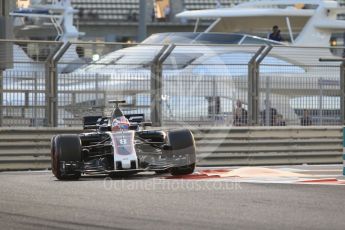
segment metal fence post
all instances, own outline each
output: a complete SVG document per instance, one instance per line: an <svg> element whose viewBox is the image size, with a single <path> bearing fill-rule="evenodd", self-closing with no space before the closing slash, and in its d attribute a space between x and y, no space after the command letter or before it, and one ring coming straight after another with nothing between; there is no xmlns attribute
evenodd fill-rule
<svg viewBox="0 0 345 230"><path fill-rule="evenodd" d="M259 99L260 93L259 89L260 89L260 74L259 68L260 70L260 65L264 58L266 57L273 47L270 45L268 46L261 46L253 56L248 63L248 125L251 126L255 125L259 125Z"/></svg>
<svg viewBox="0 0 345 230"><path fill-rule="evenodd" d="M343 176L345 176L345 127L343 127Z"/></svg>
<svg viewBox="0 0 345 230"><path fill-rule="evenodd" d="M323 79L321 78L318 79L319 87L319 99L318 108L319 106L318 111L319 121L319 125L323 125L323 96L324 98L323 91L323 84L322 86Z"/></svg>
<svg viewBox="0 0 345 230"><path fill-rule="evenodd" d="M159 118L158 113L159 115L158 109L159 105L156 99L159 92L157 92L157 88L158 88L160 83L158 82L159 76L158 77L160 70L157 68L159 68L158 61L160 56L165 52L168 47L168 45L164 45L158 53L153 59L151 65L151 69L150 88L150 118L153 126L158 126L160 125Z"/></svg>
<svg viewBox="0 0 345 230"><path fill-rule="evenodd" d="M270 88L270 77L268 76L267 75L265 84L266 89L265 94L265 121L263 121L265 126L269 126L272 120L270 110L271 112L271 104L269 103L270 101L270 93L271 95Z"/></svg>
<svg viewBox="0 0 345 230"><path fill-rule="evenodd" d="M46 65L47 76L46 79L46 98L45 96L46 104L46 122L48 127L53 127L55 126L54 121L55 121L54 110L55 112L54 105L54 101L55 99L53 90L54 88L54 81L55 77L54 77L57 72L56 67L53 61L49 61Z"/></svg>
<svg viewBox="0 0 345 230"><path fill-rule="evenodd" d="M162 82L163 78L162 71L162 64L171 53L175 47L175 46L176 45L172 44L170 45L166 45L162 47L162 48L154 58L152 62L151 69L151 88L150 92L151 96L151 101L150 105L151 109L151 119L152 125L158 127L162 125Z"/></svg>
<svg viewBox="0 0 345 230"><path fill-rule="evenodd" d="M340 113L341 123L344 127L345 125L345 104L344 106L345 100L345 62L345 58L319 58L319 61L322 62L341 62L340 69L340 93Z"/></svg>
<svg viewBox="0 0 345 230"><path fill-rule="evenodd" d="M217 114L216 116L217 112L217 105L216 88L216 80L217 79L213 78L212 83L212 97L211 101L212 107L212 117L213 123L214 125L216 124Z"/></svg>
<svg viewBox="0 0 345 230"><path fill-rule="evenodd" d="M343 138L343 153L342 157L343 161L343 173L342 173L344 177L345 175L345 129L344 125L342 130Z"/></svg>
<svg viewBox="0 0 345 230"><path fill-rule="evenodd" d="M34 110L33 112L34 116L33 122L34 122L33 126L38 127L38 120L37 115L38 115L37 111L38 101L38 96L37 92L38 88L38 76L37 72L35 72L35 76L33 80L34 84L34 104L33 102Z"/></svg>
<svg viewBox="0 0 345 230"><path fill-rule="evenodd" d="M3 124L3 110L4 112L3 105L3 72L8 68L12 68L13 66L13 43L5 41L0 41L0 128ZM12 20L9 15L9 13L13 7L14 5L14 1L12 1L0 0L0 39L8 39L12 37L13 33L13 29Z"/></svg>
<svg viewBox="0 0 345 230"><path fill-rule="evenodd" d="M256 60L258 56L262 53L265 48L265 46L261 46L248 63L248 119L248 126L257 125L258 121L258 100L257 93L258 95L257 88L256 75L258 75L254 72L257 70L256 65Z"/></svg>
<svg viewBox="0 0 345 230"><path fill-rule="evenodd" d="M345 59L342 59L342 61L340 67L340 115L341 123L344 127L345 125L345 104L344 106L345 100L345 65ZM345 174L345 170L344 168L344 172ZM345 156L344 157L345 159Z"/></svg>
<svg viewBox="0 0 345 230"><path fill-rule="evenodd" d="M58 123L58 100L57 102L58 94L58 71L57 66L58 62L70 46L72 44L68 42L64 44L62 42L55 50L47 59L46 66L47 75L46 80L46 108L47 126L52 127L57 127Z"/></svg>
<svg viewBox="0 0 345 230"><path fill-rule="evenodd" d="M255 71L256 76L255 77L255 81L256 85L255 86L255 90L256 94L255 95L256 99L255 112L255 124L258 125L259 125L259 112L260 114L259 107L260 89L260 64L269 53L273 47L270 45L269 45L265 47L265 48L258 58L256 59L255 68L256 68ZM265 102L268 106L266 113L269 111L269 116L271 116L271 111L270 113L271 108L271 104L270 101ZM270 123L273 118L270 117L269 119ZM268 99L270 98L268 95Z"/></svg>

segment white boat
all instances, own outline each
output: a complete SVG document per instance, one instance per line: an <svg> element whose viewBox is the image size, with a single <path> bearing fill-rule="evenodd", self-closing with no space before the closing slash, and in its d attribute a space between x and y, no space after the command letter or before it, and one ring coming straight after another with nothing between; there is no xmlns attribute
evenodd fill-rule
<svg viewBox="0 0 345 230"><path fill-rule="evenodd" d="M332 34L336 32L343 32L345 28L345 20L337 20L337 15L345 12L345 8L339 6L338 2L331 0L261 0L245 2L231 8L222 8L203 10L185 11L177 15L177 17L189 19L197 19L197 20L214 18L215 20L204 32L241 33L255 35L262 35L266 38L274 25L278 25L287 44L299 46L311 46L328 47Z"/></svg>
<svg viewBox="0 0 345 230"><path fill-rule="evenodd" d="M79 32L73 23L73 15L77 12L72 6L70 0L58 1L60 0L52 0L50 4L41 4L41 1L32 1L32 4L24 8L19 8L11 12L9 16L13 16L14 30L20 37L20 40L31 40L26 34L30 31L34 31L28 34L33 34L42 41L50 39L47 38L54 37L54 41L59 41L64 43L69 42L75 42L79 40L77 39L85 34L83 32ZM44 65L37 62L37 60L32 60L38 57L42 59L49 55L52 47L36 44L28 44L29 46L24 49L15 43L13 46L13 58L14 65L13 69L7 70L7 72L20 71L28 72L32 71L39 72L44 72ZM66 52L61 61L66 63L78 60L79 58L76 52L76 45L72 45Z"/></svg>
<svg viewBox="0 0 345 230"><path fill-rule="evenodd" d="M271 104L284 116L288 123L298 123L298 117L295 113L293 100L303 97L306 101L311 100L308 96L320 95L321 90L323 96L337 96L339 85L339 68L329 68L324 72L312 66L325 66L330 64L319 62L319 58L330 58L335 57L329 44L332 33L338 32L345 29L345 21L337 20L337 14L345 12L345 8L340 8L337 2L333 1L255 1L244 3L229 9L215 9L183 12L177 16L192 19L215 18L215 22L202 33L166 33L153 35L148 38L140 45L109 53L96 62L77 70L74 74L107 74L112 79L105 89L110 95L116 92L125 93L124 89L144 91L143 87L137 84L123 82L119 83L118 79L134 79L138 77L146 79L148 88L150 79L150 62L164 44L184 44L176 47L165 63L163 76L170 86L164 91L167 98L175 98L181 96L192 98L189 103L187 99L185 103L190 110L176 111L172 113L176 116L189 117L196 109L190 104L196 104L202 107L202 111L207 111L208 103L204 100L215 95L224 99L223 105L237 99L247 103L247 75L248 71L246 65L260 45L273 45L274 47L264 60L260 72L263 86L269 78L271 84L260 95L262 104L269 93ZM256 36L265 31L270 32L272 26L278 24L282 31L286 31L285 42L276 42L263 37ZM199 76L215 80L214 87L207 87L210 81L201 82ZM168 108L174 107L175 102L171 100ZM320 99L319 103L312 102L325 109ZM335 97L335 102L339 108L339 100ZM189 84L184 84L180 82L192 82L193 87ZM225 44L219 47L215 44ZM201 113L204 117L208 114ZM170 102L165 99L164 103Z"/></svg>
<svg viewBox="0 0 345 230"><path fill-rule="evenodd" d="M14 32L19 35L19 40L31 40L27 35L29 31L34 31L29 33L43 41L41 44L32 42L34 43L19 42L13 43L13 67L6 69L3 73L3 86L4 90L2 103L5 107L3 110L3 116L13 117L8 123L16 120L20 121L19 125L24 124L28 124L28 119L31 124L37 124L36 119L44 120L45 113L43 108L45 103L45 75L46 67L43 61L48 57L57 46L49 45L49 43L44 43L44 40L49 40L53 36L55 41L59 41L63 43L70 42L77 42L78 38L84 35L84 32L79 32L73 24L73 16L77 11L72 8L70 0L53 0L48 4L40 4L45 1L35 0L37 1L30 1L32 5L26 5L11 12L10 14L13 18ZM76 45L72 44L60 61L64 63L82 62L76 51ZM60 71L69 65L66 64L60 64ZM25 108L21 110L21 106Z"/></svg>
<svg viewBox="0 0 345 230"><path fill-rule="evenodd" d="M209 117L208 109L210 102L204 98L221 98L222 113L231 113L233 101L239 99L246 103L247 97L247 63L260 45L275 45L269 55L264 59L260 74L263 80L261 84L266 84L266 79L271 79L269 87L259 95L262 103L270 95L271 104L282 114L288 123L295 124L298 118L290 102L298 97L314 96L320 94L320 87L323 95L337 96L339 83L339 69L334 68L328 69L326 74L311 66L327 64L319 62L319 58L335 57L328 44L333 33L345 29L345 21L337 20L337 14L345 12L345 8L340 8L336 1L279 1L255 1L241 4L233 8L227 9L216 9L196 11L187 11L178 15L179 17L194 18L215 18L215 22L203 33L169 33L152 35L141 44L109 53L90 65L85 66L69 74L60 74L60 78L66 79L63 84L59 85L60 89L71 92L75 89L87 91L92 91L94 86L106 95L101 96L97 94L86 99L81 94L73 100L75 104L81 104L88 100L102 99L107 100L116 95L126 95L144 107L149 105L150 101L146 93L150 90L150 63L164 44L179 44L165 62L165 68L163 74L164 81L169 82L168 87L164 88L162 102L166 109L165 117L173 119L183 118L197 120L201 117ZM264 37L255 36L265 31L269 32L274 24L278 24L282 31L286 31L285 35L288 39L283 43L269 40ZM280 71L279 66L284 66L285 71ZM320 45L324 48L315 48ZM209 86L212 81L213 87ZM81 81L86 78L90 80ZM309 81L309 85L304 84Z"/></svg>

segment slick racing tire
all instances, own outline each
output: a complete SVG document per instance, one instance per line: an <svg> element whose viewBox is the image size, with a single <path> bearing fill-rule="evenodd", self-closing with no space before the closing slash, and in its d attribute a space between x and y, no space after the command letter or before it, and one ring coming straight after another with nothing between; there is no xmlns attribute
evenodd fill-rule
<svg viewBox="0 0 345 230"><path fill-rule="evenodd" d="M61 163L64 162L75 163L77 164L82 161L81 150L81 144L80 139L78 135L68 134L58 135L52 138L51 145L51 155L52 171L55 177L60 180L72 180L79 179L81 175L80 171L76 168L72 169L68 169L68 171L61 170Z"/></svg>
<svg viewBox="0 0 345 230"><path fill-rule="evenodd" d="M180 156L185 160L181 163L170 169L170 173L173 175L185 175L193 173L195 168L196 156L195 143L193 135L190 130L184 129L180 129L182 130L177 130L171 131L167 133L167 143L171 148L170 153L174 156Z"/></svg>

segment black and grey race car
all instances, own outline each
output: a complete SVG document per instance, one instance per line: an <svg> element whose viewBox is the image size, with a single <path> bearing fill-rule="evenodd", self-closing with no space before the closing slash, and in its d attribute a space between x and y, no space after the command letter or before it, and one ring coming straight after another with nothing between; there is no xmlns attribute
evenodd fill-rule
<svg viewBox="0 0 345 230"><path fill-rule="evenodd" d="M194 138L190 130L185 129L164 131L158 130L147 130L144 128L152 123L144 121L144 114L136 114L124 115L119 106L123 101L114 100L109 102L115 104L111 117L93 116L83 117L83 128L90 131L79 134L64 134L53 136L51 143L51 152L52 172L58 180L76 179L80 178L82 174L107 174L111 176L124 175L129 175L144 171L153 171L157 173L169 172L173 175L184 175L193 173L196 161L195 144Z"/></svg>

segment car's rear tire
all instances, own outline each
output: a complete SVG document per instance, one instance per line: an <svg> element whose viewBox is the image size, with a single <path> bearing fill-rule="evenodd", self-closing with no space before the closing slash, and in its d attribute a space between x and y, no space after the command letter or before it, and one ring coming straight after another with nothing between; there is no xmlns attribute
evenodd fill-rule
<svg viewBox="0 0 345 230"><path fill-rule="evenodd" d="M175 166L176 167L171 168L170 173L173 175L185 175L193 173L195 169L196 156L196 152L195 143L193 135L190 130L184 129L180 129L182 130L174 130L167 133L167 143L171 148L171 150L169 150L170 154L184 157L185 159L183 163Z"/></svg>
<svg viewBox="0 0 345 230"><path fill-rule="evenodd" d="M80 139L78 135L68 134L64 134L62 135L58 135L52 138L51 145L51 153L52 171L55 177L60 180L71 180L80 179L81 173L78 168L70 169L67 171L61 170L61 163L64 162L74 163L77 165L82 161L81 144Z"/></svg>

